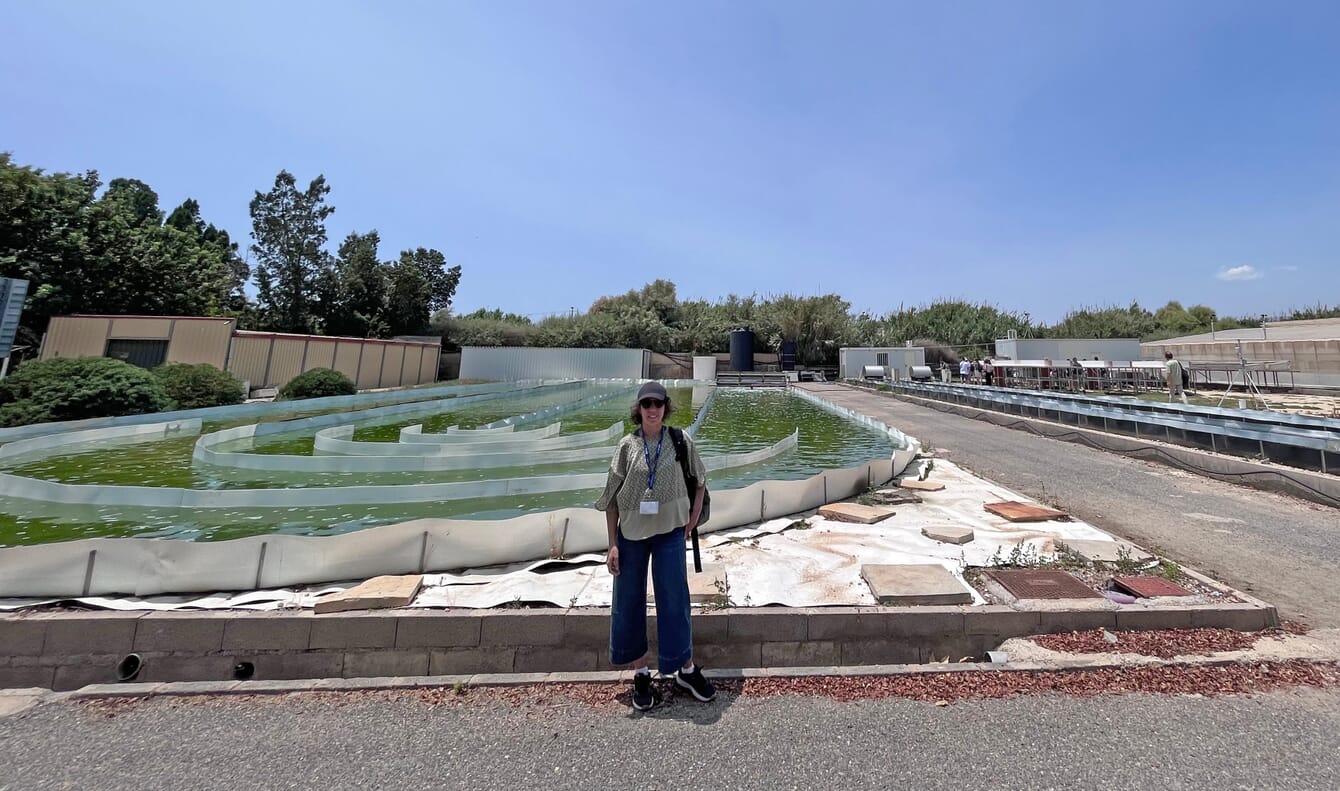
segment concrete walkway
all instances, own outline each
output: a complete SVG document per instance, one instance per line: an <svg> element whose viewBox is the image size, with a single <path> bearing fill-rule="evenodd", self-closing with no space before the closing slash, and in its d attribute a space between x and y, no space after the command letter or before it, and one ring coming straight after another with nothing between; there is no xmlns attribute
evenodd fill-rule
<svg viewBox="0 0 1340 791"><path fill-rule="evenodd" d="M1278 606L1281 617L1320 627L1340 627L1340 511L1293 498L1229 484L1170 468L951 414L875 392L836 384L805 383L799 386L911 434L939 454L974 473L1066 511L1102 529L1152 549Z"/></svg>

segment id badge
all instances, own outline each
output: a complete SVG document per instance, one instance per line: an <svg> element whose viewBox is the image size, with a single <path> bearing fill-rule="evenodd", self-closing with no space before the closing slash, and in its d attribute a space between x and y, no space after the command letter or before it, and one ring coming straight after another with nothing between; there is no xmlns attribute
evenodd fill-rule
<svg viewBox="0 0 1340 791"><path fill-rule="evenodd" d="M640 515L656 515L659 511L659 502L653 499L646 499L653 497L650 491L644 495L644 499L640 501L639 508Z"/></svg>

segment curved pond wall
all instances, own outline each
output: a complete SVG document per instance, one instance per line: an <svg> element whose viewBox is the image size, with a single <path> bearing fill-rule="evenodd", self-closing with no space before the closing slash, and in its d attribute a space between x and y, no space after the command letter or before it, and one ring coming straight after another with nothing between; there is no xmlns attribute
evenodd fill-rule
<svg viewBox="0 0 1340 791"><path fill-rule="evenodd" d="M603 549L607 541L604 514L589 508L565 508L500 520L420 519L331 536L264 535L212 543L141 538L91 539L0 549L0 596L147 595L281 586L367 578L371 576L493 565ZM0 495L53 502L185 508L288 507L311 505L416 502L601 488L606 476L605 472L446 483L282 489L195 490L160 487L63 484L0 473ZM851 496L899 474L919 451L916 441L876 421L858 416L802 391L794 394L887 434L897 448L889 457L792 481L763 481L735 489L713 489L713 517L705 533L811 509ZM216 443L321 426L352 435L348 412L284 422L250 425L206 435L196 445L196 462L211 463L226 455L211 448ZM167 421L160 424L112 427L103 435L80 433L77 441L132 441L201 430L198 422ZM749 452L704 457L709 470L757 463L796 447L797 433L769 447ZM400 463L438 461L435 457L255 456L284 465L302 457L312 464L367 462ZM71 445L74 433L43 438L51 442L20 445L15 454L56 452ZM547 409L485 427L506 429L551 417ZM377 416L402 415L423 404L383 406ZM549 449L545 454L609 453L608 448ZM691 432L702 422L716 390L706 396ZM435 447L410 443L360 443L392 446ZM497 397L497 391L448 400ZM622 425L611 427L612 438L621 434Z"/></svg>

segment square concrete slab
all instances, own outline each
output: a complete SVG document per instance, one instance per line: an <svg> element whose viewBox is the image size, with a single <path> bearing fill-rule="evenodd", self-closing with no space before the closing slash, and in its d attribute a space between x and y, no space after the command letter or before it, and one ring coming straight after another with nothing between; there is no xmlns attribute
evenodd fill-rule
<svg viewBox="0 0 1340 791"><path fill-rule="evenodd" d="M896 513L894 509L881 506L868 506L855 503L834 503L820 508L818 512L820 516L834 521L851 522L863 524L872 524L892 516Z"/></svg>
<svg viewBox="0 0 1340 791"><path fill-rule="evenodd" d="M973 600L971 594L953 574L939 564L912 564L904 565L869 564L861 566L861 573L879 604L913 606L971 604Z"/></svg>
<svg viewBox="0 0 1340 791"><path fill-rule="evenodd" d="M1033 504L1011 501L1004 501L984 504L984 509L1011 522L1027 522L1046 521L1061 518L1068 518L1067 514L1057 510Z"/></svg>
<svg viewBox="0 0 1340 791"><path fill-rule="evenodd" d="M407 606L417 594L422 584L423 575L407 575L403 576L381 576L373 578L347 590L322 597L314 606L317 614L357 610L395 608Z"/></svg>
<svg viewBox="0 0 1340 791"><path fill-rule="evenodd" d="M937 541L954 544L965 544L974 540L974 533L971 528L948 526L928 526L921 529L923 535Z"/></svg>
<svg viewBox="0 0 1340 791"><path fill-rule="evenodd" d="M927 480L901 479L898 485L902 488L923 491L940 491L945 488L945 484Z"/></svg>
<svg viewBox="0 0 1340 791"><path fill-rule="evenodd" d="M1068 540L1063 542L1068 549L1086 561L1093 562L1115 563L1125 560L1136 562L1143 562L1153 559L1154 556L1126 542L1120 541L1078 540Z"/></svg>

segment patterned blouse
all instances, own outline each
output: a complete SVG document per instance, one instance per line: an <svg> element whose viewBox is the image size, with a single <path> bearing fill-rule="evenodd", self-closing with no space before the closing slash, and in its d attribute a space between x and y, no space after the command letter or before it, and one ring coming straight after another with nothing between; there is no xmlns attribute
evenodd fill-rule
<svg viewBox="0 0 1340 791"><path fill-rule="evenodd" d="M655 462L658 439L654 436L649 445L644 442L640 428L623 437L613 455L605 488L594 506L600 511L618 510L621 535L630 540L640 540L683 528L691 515L692 503L668 429L663 428L659 442L661 450L652 497L658 502L658 514L641 514L639 504L644 498L650 476L649 456ZM706 485L706 470L692 437L684 434L690 458L690 468L701 483Z"/></svg>

